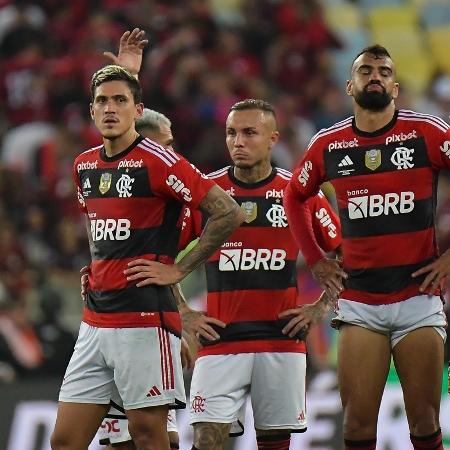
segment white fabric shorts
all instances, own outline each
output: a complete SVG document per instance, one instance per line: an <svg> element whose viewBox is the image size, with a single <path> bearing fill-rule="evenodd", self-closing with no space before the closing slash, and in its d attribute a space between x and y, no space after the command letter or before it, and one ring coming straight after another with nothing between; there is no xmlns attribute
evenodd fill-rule
<svg viewBox="0 0 450 450"><path fill-rule="evenodd" d="M63 402L70 402L100 404L108 404L117 392L123 402L124 410L163 405L168 405L173 408L185 407L185 398L180 349L180 339L162 328L102 328L94 327L82 322L73 354L67 368L58 399Z"/></svg>
<svg viewBox="0 0 450 450"><path fill-rule="evenodd" d="M331 323L333 327L338 328L341 324L346 323L357 325L386 335L390 337L392 348L403 338L410 332L421 327L434 327L442 337L445 342L446 338L446 330L447 324L442 301L439 296L419 295L403 301L390 304L374 305L370 305L360 302L343 299L338 300L337 316L332 319Z"/></svg>
<svg viewBox="0 0 450 450"><path fill-rule="evenodd" d="M306 431L307 424L306 415L305 392L306 355L302 353L264 352L262 353L252 353L217 355L208 355L201 357L196 361L191 382L190 399L190 423L209 422L228 423L232 424L230 435L234 437L243 433L246 401L247 395L250 395L254 417L255 428L263 430L289 429L296 433Z"/></svg>

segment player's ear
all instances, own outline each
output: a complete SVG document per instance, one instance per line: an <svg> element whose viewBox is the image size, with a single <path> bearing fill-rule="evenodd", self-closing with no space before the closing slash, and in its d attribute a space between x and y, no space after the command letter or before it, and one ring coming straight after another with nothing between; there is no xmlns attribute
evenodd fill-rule
<svg viewBox="0 0 450 450"><path fill-rule="evenodd" d="M94 120L93 105L92 101L89 106L90 107L90 111L91 119Z"/></svg>
<svg viewBox="0 0 450 450"><path fill-rule="evenodd" d="M275 132L272 132L270 140L270 149L272 149L274 145L278 142L279 138L279 132L277 131L273 131Z"/></svg>
<svg viewBox="0 0 450 450"><path fill-rule="evenodd" d="M144 110L144 105L143 103L139 103L137 104L136 105L136 109L135 120L139 119L142 115Z"/></svg>
<svg viewBox="0 0 450 450"><path fill-rule="evenodd" d="M400 88L399 87L399 83L396 82L393 87L392 96L393 99L396 99L398 97Z"/></svg>
<svg viewBox="0 0 450 450"><path fill-rule="evenodd" d="M353 86L352 80L347 80L346 85L346 92L348 96L352 96L352 92Z"/></svg>

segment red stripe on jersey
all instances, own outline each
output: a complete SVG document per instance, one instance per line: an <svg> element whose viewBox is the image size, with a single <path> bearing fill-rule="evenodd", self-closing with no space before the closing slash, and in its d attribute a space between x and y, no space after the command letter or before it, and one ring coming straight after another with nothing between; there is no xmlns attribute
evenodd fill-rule
<svg viewBox="0 0 450 450"><path fill-rule="evenodd" d="M161 225L164 215L166 204L157 197L129 197L127 198L94 198L85 200L89 210L94 210L96 215L94 219L115 219L126 218L130 219L132 229L143 228L153 228ZM130 217L130 210L134 211Z"/></svg>
<svg viewBox="0 0 450 450"><path fill-rule="evenodd" d="M212 292L208 293L208 297L207 310L208 316L220 318L223 322L228 323L247 321L264 321L277 320L280 312L287 309L295 308L297 304L297 291L295 287L281 290L239 290L220 292Z"/></svg>
<svg viewBox="0 0 450 450"><path fill-rule="evenodd" d="M178 312L126 312L104 313L97 313L84 307L82 320L92 326L106 328L130 328L153 327L159 327L163 326L173 331L178 334L181 334L182 328L180 316Z"/></svg>
<svg viewBox="0 0 450 450"><path fill-rule="evenodd" d="M200 349L198 352L198 356L225 354L252 353L257 352L286 352L307 353L306 344L304 341L285 340L256 340L250 341L239 341L227 342L214 345L209 345Z"/></svg>
<svg viewBox="0 0 450 450"><path fill-rule="evenodd" d="M362 269L405 265L417 263L431 258L436 254L436 250L433 244L434 240L434 228L420 231L390 235L385 235L350 239L344 240L342 246L345 264L345 268L358 269ZM386 251L387 248L395 249L395 251ZM366 257L370 254L370 260Z"/></svg>
<svg viewBox="0 0 450 450"><path fill-rule="evenodd" d="M90 267L91 269L89 277L89 289L93 290L106 291L125 288L130 284L136 283L136 281L132 282L128 282L123 271L128 268L128 263L139 258L154 261L158 255L152 254L141 255L122 259L96 260L92 260ZM158 261L165 264L171 264L175 261L167 256L159 255Z"/></svg>

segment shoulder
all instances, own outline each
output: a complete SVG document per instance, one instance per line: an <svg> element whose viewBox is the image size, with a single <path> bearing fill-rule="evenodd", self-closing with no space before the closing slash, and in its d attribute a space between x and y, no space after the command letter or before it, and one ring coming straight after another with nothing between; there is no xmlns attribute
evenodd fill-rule
<svg viewBox="0 0 450 450"><path fill-rule="evenodd" d="M228 172L231 166L227 166L213 172L207 174L208 178L211 179L215 180L217 183L217 179L219 179L223 177L227 177L228 176Z"/></svg>
<svg viewBox="0 0 450 450"><path fill-rule="evenodd" d="M448 123L439 117L433 115L410 110L400 109L398 115L398 121L403 122L409 122L417 124L417 126L423 129L435 129L441 131L445 133L450 127Z"/></svg>
<svg viewBox="0 0 450 450"><path fill-rule="evenodd" d="M104 145L98 145L100 146L93 147L80 153L75 159L75 164L82 161L89 160L90 160L94 157L98 157L101 149Z"/></svg>
<svg viewBox="0 0 450 450"><path fill-rule="evenodd" d="M352 126L353 116L351 116L339 122L338 122L330 127L321 129L312 137L310 142L307 148L307 150L315 146L319 146L328 145L340 137L342 140L342 135L348 131L352 131Z"/></svg>
<svg viewBox="0 0 450 450"><path fill-rule="evenodd" d="M181 155L170 149L165 148L153 141L147 138L145 138L137 144L136 149L139 149L143 157L147 163L152 163L158 165L163 165L168 167L172 167L174 165L182 159Z"/></svg>
<svg viewBox="0 0 450 450"><path fill-rule="evenodd" d="M285 169L279 167L275 167L276 175L276 177L283 181L289 182L292 177L292 172L289 171Z"/></svg>

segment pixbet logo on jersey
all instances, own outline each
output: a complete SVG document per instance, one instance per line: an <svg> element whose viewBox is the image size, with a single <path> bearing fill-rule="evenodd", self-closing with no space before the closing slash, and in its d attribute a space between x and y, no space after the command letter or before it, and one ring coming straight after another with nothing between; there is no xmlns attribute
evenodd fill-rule
<svg viewBox="0 0 450 450"><path fill-rule="evenodd" d="M285 266L286 251L282 249L272 249L274 250L258 248L260 249L235 249L231 250L222 249L220 253L219 266L220 271L257 270L268 270L275 271L282 270Z"/></svg>
<svg viewBox="0 0 450 450"><path fill-rule="evenodd" d="M348 211L350 219L360 219L370 217L393 214L397 215L411 213L414 209L414 193L409 191L399 193L375 194L348 198ZM356 191L348 191L349 193ZM363 191L367 191L365 188Z"/></svg>
<svg viewBox="0 0 450 450"><path fill-rule="evenodd" d="M348 141L344 141L346 140L340 141L335 141L327 146L329 151L337 149L342 149L358 147L359 143L357 138L352 139L354 140Z"/></svg>
<svg viewBox="0 0 450 450"><path fill-rule="evenodd" d="M78 164L77 167L77 172L79 172L83 170L86 170L97 169L98 161L93 161L95 162L83 162Z"/></svg>

